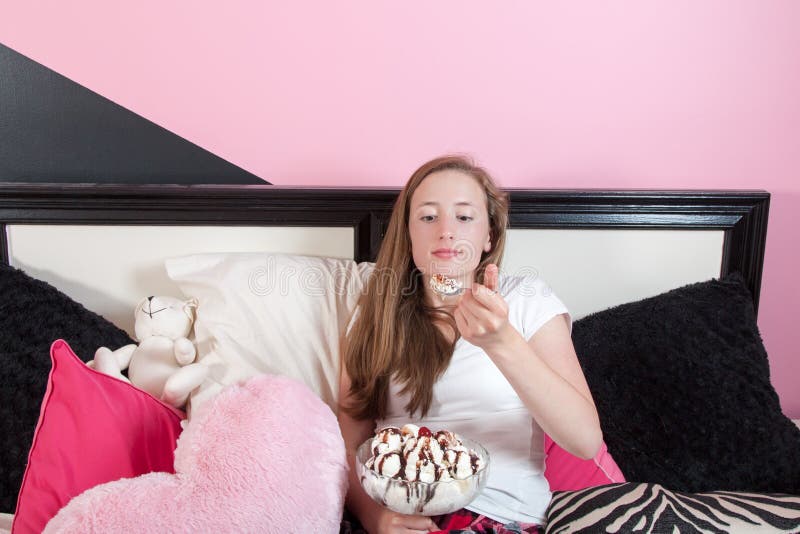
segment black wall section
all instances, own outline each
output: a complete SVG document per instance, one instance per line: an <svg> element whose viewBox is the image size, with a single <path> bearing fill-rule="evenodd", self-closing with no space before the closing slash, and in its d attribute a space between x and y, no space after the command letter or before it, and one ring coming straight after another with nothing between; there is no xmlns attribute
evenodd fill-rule
<svg viewBox="0 0 800 534"><path fill-rule="evenodd" d="M0 43L0 182L74 182L136 184L262 184L269 183L41 65L5 46Z"/></svg>

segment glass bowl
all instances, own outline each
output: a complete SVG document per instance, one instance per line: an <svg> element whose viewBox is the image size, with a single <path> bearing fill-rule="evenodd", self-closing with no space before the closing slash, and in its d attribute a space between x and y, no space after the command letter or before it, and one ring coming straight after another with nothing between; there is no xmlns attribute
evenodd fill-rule
<svg viewBox="0 0 800 534"><path fill-rule="evenodd" d="M477 452L483 460L483 466L477 472L466 478L432 482L410 481L379 474L364 465L371 455L372 436L357 449L355 465L359 480L366 493L375 501L398 513L413 515L435 516L455 512L470 503L484 487L488 476L489 454L484 447L476 442L459 436L464 446Z"/></svg>

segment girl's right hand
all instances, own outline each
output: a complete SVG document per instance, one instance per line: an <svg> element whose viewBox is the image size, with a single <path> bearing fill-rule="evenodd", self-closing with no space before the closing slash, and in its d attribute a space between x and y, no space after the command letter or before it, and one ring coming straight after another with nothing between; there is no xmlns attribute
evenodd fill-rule
<svg viewBox="0 0 800 534"><path fill-rule="evenodd" d="M377 529L375 534L394 534L425 533L439 531L439 529L433 521L428 517L424 516L406 515L395 512L388 509L383 509L380 514L377 520Z"/></svg>

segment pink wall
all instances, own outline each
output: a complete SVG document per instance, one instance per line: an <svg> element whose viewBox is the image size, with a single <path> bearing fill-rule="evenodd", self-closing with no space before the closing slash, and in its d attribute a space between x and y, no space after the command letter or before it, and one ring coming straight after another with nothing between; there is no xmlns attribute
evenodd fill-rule
<svg viewBox="0 0 800 534"><path fill-rule="evenodd" d="M576 188L759 188L773 193L759 324L770 356L774 382L787 415L800 418L800 360L793 312L800 297L796 240L800 202L800 2L731 0L628 2L486 2L454 0L408 4L359 0L350 2L156 2L119 3L88 0L81 2L17 2L3 7L0 38L3 43L228 160L276 184L399 185L420 161L446 151L469 151L493 171L504 186Z"/></svg>

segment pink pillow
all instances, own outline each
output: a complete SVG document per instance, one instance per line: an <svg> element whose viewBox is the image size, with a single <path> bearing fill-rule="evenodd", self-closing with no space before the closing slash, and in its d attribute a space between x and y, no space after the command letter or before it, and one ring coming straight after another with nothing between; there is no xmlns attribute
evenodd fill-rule
<svg viewBox="0 0 800 534"><path fill-rule="evenodd" d="M624 476L608 451L605 442L594 459L586 460L581 459L569 453L556 444L549 436L545 435L545 449L546 457L544 474L550 485L551 491L558 491L577 490L590 487L620 482L626 482Z"/></svg>
<svg viewBox="0 0 800 534"><path fill-rule="evenodd" d="M173 472L174 451L184 414L130 384L95 371L84 364L64 340L56 340L51 347L52 366L17 504L13 527L14 534L39 533L53 516L74 497L87 489L102 483L155 471Z"/></svg>
<svg viewBox="0 0 800 534"><path fill-rule="evenodd" d="M47 524L44 534L69 534L135 532L139 534L244 532L249 533L339 533L347 484L347 462L344 443L335 414L307 386L290 378L264 374L224 388L186 425L175 450L176 474L152 473L110 482L91 488L72 500Z"/></svg>

